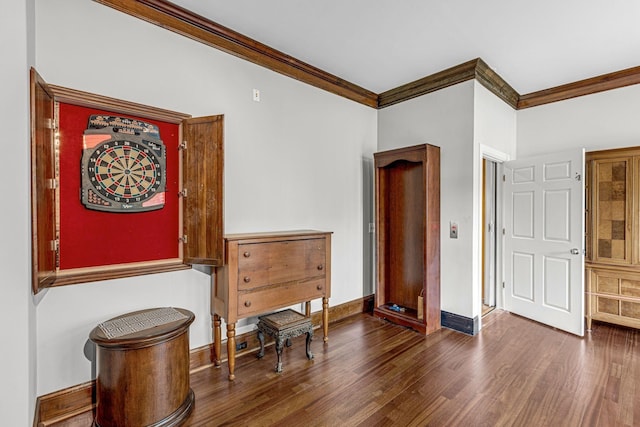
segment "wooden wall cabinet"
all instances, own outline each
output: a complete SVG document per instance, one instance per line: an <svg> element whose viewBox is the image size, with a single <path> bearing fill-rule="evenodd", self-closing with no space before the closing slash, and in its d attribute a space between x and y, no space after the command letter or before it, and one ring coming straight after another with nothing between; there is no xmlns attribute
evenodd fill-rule
<svg viewBox="0 0 640 427"><path fill-rule="evenodd" d="M411 328L424 334L428 334L441 328L440 309L440 148L432 145L420 145L381 152L374 154L376 177L376 222L377 278L374 315Z"/></svg>
<svg viewBox="0 0 640 427"><path fill-rule="evenodd" d="M309 230L271 233L238 234L226 235L224 239L225 251L225 265L216 269L216 275L211 294L211 302L214 332L214 363L220 366L221 350L221 318L224 318L227 325L227 349L230 381L235 379L235 324L240 319L254 316L298 303L306 302L306 316L310 316L310 301L322 297L323 305L322 313L324 342L328 341L328 300L331 294L331 233Z"/></svg>
<svg viewBox="0 0 640 427"><path fill-rule="evenodd" d="M32 291L36 293L47 287L118 278L190 268L191 263L218 266L223 262L223 115L195 118L185 114L47 84L33 68L31 74L31 151L32 265ZM161 122L178 130L170 136L176 141L171 153L177 169L172 171L174 192L165 195L175 208L168 223L157 224L143 220L145 229L130 231L123 237L128 240L126 245L111 247L95 237L87 248L76 243L71 233L60 232L68 210L83 212L76 197L80 189L60 179L61 171L79 180L80 166L73 162L65 164L64 152L65 135L60 136L61 106L103 111L117 115ZM106 251L126 253L129 247L135 245L143 252L149 252L144 261L121 262L65 267L64 261L76 258L68 252L95 251L98 257ZM103 213L103 218L110 216L111 225L102 227L102 233L125 234L115 223L126 224L130 217L141 213ZM156 249L146 241L156 233L162 233L169 249L170 256L152 252ZM78 129L75 125L67 133L77 137ZM61 187L70 196L61 198ZM75 157L78 151L75 146L70 151ZM73 204L73 209L63 210Z"/></svg>
<svg viewBox="0 0 640 427"><path fill-rule="evenodd" d="M640 328L640 147L626 149L610 150L587 153L587 207L586 224L587 234L586 281L586 307L587 329L591 329L593 319L633 327Z"/></svg>

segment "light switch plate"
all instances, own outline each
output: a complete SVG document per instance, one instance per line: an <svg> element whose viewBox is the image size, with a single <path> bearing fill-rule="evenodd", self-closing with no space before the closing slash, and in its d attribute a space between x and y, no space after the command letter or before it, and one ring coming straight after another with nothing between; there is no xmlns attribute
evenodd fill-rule
<svg viewBox="0 0 640 427"><path fill-rule="evenodd" d="M457 223L453 222L450 222L450 238L455 239L459 238L458 237L458 227Z"/></svg>

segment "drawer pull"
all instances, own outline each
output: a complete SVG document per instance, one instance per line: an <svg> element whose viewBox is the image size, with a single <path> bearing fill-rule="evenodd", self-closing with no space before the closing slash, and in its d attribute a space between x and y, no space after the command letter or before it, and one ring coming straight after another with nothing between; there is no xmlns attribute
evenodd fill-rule
<svg viewBox="0 0 640 427"><path fill-rule="evenodd" d="M248 276L245 276L243 280L244 280L245 283L249 283L251 280L252 279Z"/></svg>
<svg viewBox="0 0 640 427"><path fill-rule="evenodd" d="M245 251L243 254L243 255L245 258L249 258L251 254L250 253L249 251Z"/></svg>
<svg viewBox="0 0 640 427"><path fill-rule="evenodd" d="M246 307L250 307L251 305L251 301L248 300L244 302L244 306Z"/></svg>
<svg viewBox="0 0 640 427"><path fill-rule="evenodd" d="M323 288L323 286L321 285L317 285L317 290L322 290Z"/></svg>
<svg viewBox="0 0 640 427"><path fill-rule="evenodd" d="M318 271L319 270L323 270L323 268L324 268L322 264L321 264L317 266Z"/></svg>

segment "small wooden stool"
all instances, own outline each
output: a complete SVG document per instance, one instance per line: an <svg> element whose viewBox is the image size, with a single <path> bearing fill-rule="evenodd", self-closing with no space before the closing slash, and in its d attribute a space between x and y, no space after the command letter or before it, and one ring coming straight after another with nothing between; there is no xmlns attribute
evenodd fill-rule
<svg viewBox="0 0 640 427"><path fill-rule="evenodd" d="M282 364L281 357L284 344L286 340L287 346L291 345L291 338L307 333L306 342L306 355L309 360L313 359L310 346L313 336L313 327L310 319L291 309L287 309L282 311L259 317L258 328L258 339L260 342L260 350L257 357L261 359L264 355L264 333L274 338L276 342L277 361L275 372L282 373Z"/></svg>

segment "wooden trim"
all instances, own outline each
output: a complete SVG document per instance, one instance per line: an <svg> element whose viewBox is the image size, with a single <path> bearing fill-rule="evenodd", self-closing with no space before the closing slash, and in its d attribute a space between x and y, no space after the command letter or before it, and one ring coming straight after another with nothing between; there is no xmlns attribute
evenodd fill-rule
<svg viewBox="0 0 640 427"><path fill-rule="evenodd" d="M49 286L54 287L73 284L82 283L143 275L182 270L193 268L188 264L184 264L183 260L179 259L168 259L166 260L148 261L114 265L60 270L58 271L55 282Z"/></svg>
<svg viewBox="0 0 640 427"><path fill-rule="evenodd" d="M517 109L524 109L549 103L561 101L577 97L615 89L640 83L640 66L615 72L547 89L520 96L517 107Z"/></svg>
<svg viewBox="0 0 640 427"><path fill-rule="evenodd" d="M377 106L377 94L299 60L201 16L164 0L96 0L100 3L202 43L300 81L373 108Z"/></svg>
<svg viewBox="0 0 640 427"><path fill-rule="evenodd" d="M88 382L50 393L37 398L34 422L34 426L43 427L62 422L85 412L89 412L94 410L95 379ZM329 308L330 314L330 323L334 323L354 315L366 312L373 295L365 297ZM213 343L190 350L190 373L212 367ZM256 350L260 347L256 333L252 331L236 336L236 344L247 342L247 348L236 353L236 357ZM312 322L315 329L321 327L322 311L312 313ZM227 360L226 346L222 346L223 351L222 360Z"/></svg>
<svg viewBox="0 0 640 427"><path fill-rule="evenodd" d="M519 101L520 96L507 82L485 63L482 59L478 58L475 70L475 79L479 82L486 88L513 108L516 109Z"/></svg>
<svg viewBox="0 0 640 427"><path fill-rule="evenodd" d="M136 103L131 102L78 90L49 84L49 88L53 93L56 102L60 102L75 105L92 108L99 108L118 113L138 116L174 124L181 124L183 120L191 118L191 115Z"/></svg>
<svg viewBox="0 0 640 427"><path fill-rule="evenodd" d="M474 78L485 87L513 108L516 108L519 97L518 93L480 58L477 58L472 60L431 75L388 91L379 94L378 108L384 108L416 97L448 87Z"/></svg>
<svg viewBox="0 0 640 427"><path fill-rule="evenodd" d="M367 106L380 109L475 78L490 91L515 109L523 109L640 83L640 66L524 95L520 95L479 57L475 59L379 94L377 94L322 70L183 8L164 0L96 0L97 2L189 38L279 73Z"/></svg>
<svg viewBox="0 0 640 427"><path fill-rule="evenodd" d="M95 381L91 381L74 386L44 395L37 398L34 426L44 426L51 425L54 420L62 420L66 418L70 418L80 413L93 410L93 396L95 388Z"/></svg>
<svg viewBox="0 0 640 427"><path fill-rule="evenodd" d="M640 147L636 146L632 147L627 147L621 148L600 150L596 151L592 151L586 152L585 162L588 162L594 160L623 158L636 156L640 156Z"/></svg>
<svg viewBox="0 0 640 427"><path fill-rule="evenodd" d="M478 60L475 59L439 72L423 78L387 91L380 94L378 100L378 108L380 109L429 93L475 78L475 71Z"/></svg>

